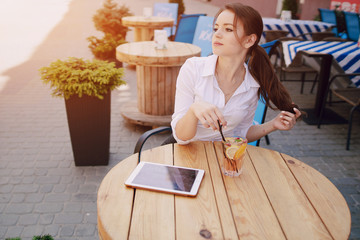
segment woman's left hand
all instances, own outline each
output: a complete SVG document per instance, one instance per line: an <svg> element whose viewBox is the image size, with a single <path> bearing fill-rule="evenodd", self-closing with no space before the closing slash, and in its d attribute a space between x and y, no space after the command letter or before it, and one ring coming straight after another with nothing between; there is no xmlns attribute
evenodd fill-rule
<svg viewBox="0 0 360 240"><path fill-rule="evenodd" d="M294 108L294 110L295 114L286 111L282 111L278 114L276 118L273 119L273 127L278 130L289 130L293 128L296 123L296 119L300 117L301 116L301 112L298 109Z"/></svg>

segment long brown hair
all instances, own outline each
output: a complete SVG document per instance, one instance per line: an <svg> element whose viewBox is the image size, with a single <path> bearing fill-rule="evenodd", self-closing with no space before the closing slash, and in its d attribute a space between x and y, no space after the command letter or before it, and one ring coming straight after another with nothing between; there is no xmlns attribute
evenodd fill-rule
<svg viewBox="0 0 360 240"><path fill-rule="evenodd" d="M231 3L225 5L225 8L220 10L217 14L215 20L223 10L231 10L235 15L234 26L235 30L239 19L243 24L245 33L247 35L255 34L257 38L253 46L248 50L247 54L248 68L251 74L260 85L258 96L262 96L266 103L266 105L272 109L276 109L288 111L294 113L293 109L294 107L299 108L292 101L289 93L280 81L277 76L266 52L259 44L260 39L263 31L263 24L261 15L256 10L249 6L244 5L240 3ZM239 39L237 35L237 31L234 31L235 36ZM271 101L275 106L275 107L269 102Z"/></svg>

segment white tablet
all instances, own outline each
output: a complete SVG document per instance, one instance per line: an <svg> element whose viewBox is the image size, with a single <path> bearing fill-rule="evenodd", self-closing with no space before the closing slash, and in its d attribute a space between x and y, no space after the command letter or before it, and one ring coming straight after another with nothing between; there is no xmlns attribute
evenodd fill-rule
<svg viewBox="0 0 360 240"><path fill-rule="evenodd" d="M145 162L140 162L134 170L126 181L125 185L130 187L146 189L163 192L183 195L190 196L196 196L205 171L200 169L188 168L176 166L153 163Z"/></svg>

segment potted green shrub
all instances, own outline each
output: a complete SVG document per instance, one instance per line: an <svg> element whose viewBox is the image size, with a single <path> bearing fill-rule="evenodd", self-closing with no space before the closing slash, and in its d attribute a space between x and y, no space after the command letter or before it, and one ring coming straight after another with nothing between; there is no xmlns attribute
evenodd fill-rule
<svg viewBox="0 0 360 240"><path fill-rule="evenodd" d="M90 42L89 47L96 58L103 60L113 61L121 67L117 61L115 56L116 54L116 47L121 44L125 43L126 35L129 30L129 28L122 25L122 17L130 16L134 15L130 12L129 8L124 5L120 6L112 0L105 0L102 8L98 9L96 13L93 17L93 21L96 29L104 33L103 38L99 38L92 36L86 39Z"/></svg>
<svg viewBox="0 0 360 240"><path fill-rule="evenodd" d="M50 84L52 91L52 95L58 97L64 97L71 140L74 158L76 166L101 165L107 165L109 158L110 132L110 117L111 91L126 82L122 80L123 74L123 68L116 68L114 63L95 59L91 61L78 58L71 57L66 60L58 60L53 62L48 66L40 68L39 70L42 81L46 84Z"/></svg>
<svg viewBox="0 0 360 240"><path fill-rule="evenodd" d="M128 27L123 26L120 18L134 15L130 12L129 8L124 5L119 7L117 3L113 2L113 0L105 0L102 8L98 9L96 13L93 17L93 21L96 29L104 33L108 33L112 35L112 36L116 36L121 35L125 40L126 34L129 30Z"/></svg>
<svg viewBox="0 0 360 240"><path fill-rule="evenodd" d="M298 19L298 1L296 0L283 0L282 3L282 10L287 10L291 11L292 15L291 18L294 19Z"/></svg>
<svg viewBox="0 0 360 240"><path fill-rule="evenodd" d="M54 239L51 235L47 234L45 235L43 235L33 236L32 240L54 240ZM17 238L7 238L4 240L21 240L21 238L19 237L15 237Z"/></svg>
<svg viewBox="0 0 360 240"><path fill-rule="evenodd" d="M116 38L111 35L112 34L106 33L104 37L102 39L96 38L98 37L92 36L91 36L86 39L90 42L89 47L96 59L105 60L107 60L115 63L117 68L118 67L122 67L122 64L116 58L116 47L126 42L123 38L119 37Z"/></svg>

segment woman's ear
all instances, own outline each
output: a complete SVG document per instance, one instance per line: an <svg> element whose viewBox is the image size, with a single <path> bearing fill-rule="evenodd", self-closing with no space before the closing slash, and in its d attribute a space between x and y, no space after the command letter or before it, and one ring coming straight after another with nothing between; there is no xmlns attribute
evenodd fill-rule
<svg viewBox="0 0 360 240"><path fill-rule="evenodd" d="M255 43L257 38L255 34L252 34L246 37L245 47L248 48L252 47Z"/></svg>

